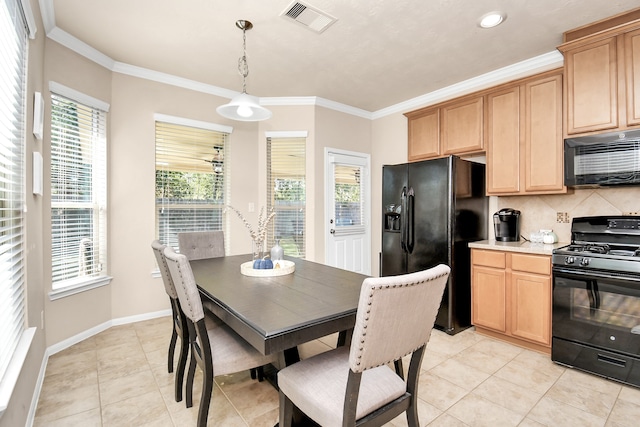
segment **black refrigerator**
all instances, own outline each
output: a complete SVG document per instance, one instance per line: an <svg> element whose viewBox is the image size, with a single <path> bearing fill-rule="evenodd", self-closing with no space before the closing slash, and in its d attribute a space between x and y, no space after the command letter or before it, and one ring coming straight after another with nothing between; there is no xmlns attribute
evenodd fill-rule
<svg viewBox="0 0 640 427"><path fill-rule="evenodd" d="M471 326L471 275L469 242L487 239L488 216L488 198L485 194L485 165L453 156L443 158L405 164L383 166L382 225L382 251L380 257L380 276L388 276L409 273L430 268L441 263L451 266L451 273L435 323L435 327L453 335Z"/></svg>

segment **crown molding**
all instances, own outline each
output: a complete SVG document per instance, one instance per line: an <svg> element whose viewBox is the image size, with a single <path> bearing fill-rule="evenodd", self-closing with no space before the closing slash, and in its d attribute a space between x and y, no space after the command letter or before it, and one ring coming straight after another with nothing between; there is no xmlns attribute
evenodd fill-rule
<svg viewBox="0 0 640 427"><path fill-rule="evenodd" d="M344 104L319 97L313 96L309 96L305 97L264 97L260 98L260 105L279 106L318 106L349 114L371 120L372 116L371 112Z"/></svg>
<svg viewBox="0 0 640 427"><path fill-rule="evenodd" d="M94 62L110 70L113 70L115 61L106 55L61 29L57 27L55 27L47 32L47 36L51 39Z"/></svg>
<svg viewBox="0 0 640 427"><path fill-rule="evenodd" d="M426 94L371 113L373 120L393 114L401 113L434 104L477 91L511 81L563 66L563 55L557 50L510 65Z"/></svg>
<svg viewBox="0 0 640 427"><path fill-rule="evenodd" d="M152 70L124 63L120 62L115 62L111 70L118 73L175 86L213 95L225 98L231 99L239 94L238 92L212 85Z"/></svg>
<svg viewBox="0 0 640 427"><path fill-rule="evenodd" d="M47 34L55 28L55 14L53 6L53 0L39 0L39 3L45 34Z"/></svg>

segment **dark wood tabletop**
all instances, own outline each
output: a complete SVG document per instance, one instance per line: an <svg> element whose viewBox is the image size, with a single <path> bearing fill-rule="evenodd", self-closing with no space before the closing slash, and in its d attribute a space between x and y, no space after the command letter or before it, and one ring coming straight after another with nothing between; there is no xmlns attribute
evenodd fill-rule
<svg viewBox="0 0 640 427"><path fill-rule="evenodd" d="M296 264L293 274L273 277L253 277L240 274L241 264L250 260L251 255L241 255L190 261L194 276L204 301L214 313L263 354L269 354L293 348L300 344L334 333L351 329L354 325L360 290L363 280L368 276L297 258L284 257Z"/></svg>

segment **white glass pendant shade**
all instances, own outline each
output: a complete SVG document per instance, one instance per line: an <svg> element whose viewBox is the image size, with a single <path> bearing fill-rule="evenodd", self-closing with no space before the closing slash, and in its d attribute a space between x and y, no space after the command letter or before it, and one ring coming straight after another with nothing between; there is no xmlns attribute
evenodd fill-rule
<svg viewBox="0 0 640 427"><path fill-rule="evenodd" d="M228 104L222 105L216 108L217 113L229 119L241 121L259 121L269 119L272 115L271 111L259 105L259 101L257 97L245 93L241 93L233 98Z"/></svg>

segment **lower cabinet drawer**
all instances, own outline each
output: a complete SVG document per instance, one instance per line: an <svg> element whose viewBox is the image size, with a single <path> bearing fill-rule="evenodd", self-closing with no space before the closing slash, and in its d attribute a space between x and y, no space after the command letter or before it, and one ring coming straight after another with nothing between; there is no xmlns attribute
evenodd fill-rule
<svg viewBox="0 0 640 427"><path fill-rule="evenodd" d="M545 275L551 275L551 264L549 256L540 256L515 253L511 253L511 264L512 270L527 272Z"/></svg>
<svg viewBox="0 0 640 427"><path fill-rule="evenodd" d="M502 252L490 250L483 250L474 249L472 252L472 263L476 265L499 268L506 268L506 254Z"/></svg>

